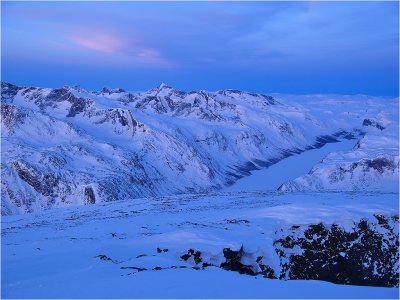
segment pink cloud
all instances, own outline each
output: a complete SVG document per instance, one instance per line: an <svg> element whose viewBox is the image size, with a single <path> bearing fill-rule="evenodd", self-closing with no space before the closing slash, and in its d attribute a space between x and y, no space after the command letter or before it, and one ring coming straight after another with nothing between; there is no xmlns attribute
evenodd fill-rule
<svg viewBox="0 0 400 300"><path fill-rule="evenodd" d="M111 53L117 53L121 51L127 44L121 39L115 36L104 34L91 33L93 34L72 35L68 37L74 44L81 46L85 48L102 52Z"/></svg>
<svg viewBox="0 0 400 300"><path fill-rule="evenodd" d="M84 49L113 55L116 60L136 65L140 64L153 65L168 67L174 66L175 64L164 58L158 50L151 48L140 46L138 42L132 39L125 38L117 34L111 34L103 32L93 32L83 31L85 32L71 34L67 34L67 38L73 45Z"/></svg>

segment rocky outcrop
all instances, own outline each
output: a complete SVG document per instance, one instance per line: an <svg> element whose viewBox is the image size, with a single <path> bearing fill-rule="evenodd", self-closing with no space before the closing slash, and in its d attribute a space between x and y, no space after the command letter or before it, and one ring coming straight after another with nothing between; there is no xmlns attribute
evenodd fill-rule
<svg viewBox="0 0 400 300"><path fill-rule="evenodd" d="M382 131L383 130L386 128L383 126L375 120L371 119L364 119L362 125L363 126L371 126L376 128Z"/></svg>
<svg viewBox="0 0 400 300"><path fill-rule="evenodd" d="M87 109L90 105L92 102L92 101L82 98L75 98L74 96L72 103L72 104L68 112L67 117L74 117L79 114L87 110Z"/></svg>
<svg viewBox="0 0 400 300"><path fill-rule="evenodd" d="M376 157L363 159L355 162L335 162L335 164L325 164L323 162L316 166L307 174L292 181L287 182L281 185L278 189L280 191L296 191L319 190L336 190L347 191L364 190L377 191L398 192L399 164L399 157L390 155L381 155Z"/></svg>
<svg viewBox="0 0 400 300"><path fill-rule="evenodd" d="M1 121L5 128L8 132L13 133L18 126L19 125L23 123L27 115L28 114L14 105L5 103L1 103Z"/></svg>
<svg viewBox="0 0 400 300"><path fill-rule="evenodd" d="M351 230L338 224L332 224L294 225L289 228L281 228L276 231L273 244L275 253L253 252L246 250L246 245L242 245L239 249L224 248L219 256L225 260L218 264L216 259L198 249L190 249L180 257L183 261L189 261L200 268L212 266L249 275L262 275L267 278L291 280L297 279L308 280L321 280L341 284L390 287L399 286L399 236L398 227L400 218L396 215L388 216L380 214L373 214L373 220L363 219L352 223ZM278 256L279 265L270 264L272 256Z"/></svg>
<svg viewBox="0 0 400 300"><path fill-rule="evenodd" d="M327 225L321 224L292 227L286 231L278 232L279 238L275 240L274 244L281 261L282 268L280 278L291 279L302 279L323 280L341 284L380 286L399 286L399 251L398 216L387 216L375 214L375 220L363 219L353 224L353 228L348 231L336 224Z"/></svg>
<svg viewBox="0 0 400 300"><path fill-rule="evenodd" d="M242 262L242 258L244 254L243 246L237 251L233 250L229 248L224 248L223 251L224 259L225 257L226 261L221 263L220 267L226 270L235 271L240 273L241 274L256 275L257 273L253 268L251 265L247 265Z"/></svg>
<svg viewBox="0 0 400 300"><path fill-rule="evenodd" d="M55 188L58 184L60 180L58 177L53 174L45 174L34 168L18 161L14 161L12 164L15 170L19 177L39 193L44 196L51 196Z"/></svg>
<svg viewBox="0 0 400 300"><path fill-rule="evenodd" d="M92 187L90 186L86 186L84 190L85 198L86 198L85 201L86 204L94 204L96 203L95 194Z"/></svg>

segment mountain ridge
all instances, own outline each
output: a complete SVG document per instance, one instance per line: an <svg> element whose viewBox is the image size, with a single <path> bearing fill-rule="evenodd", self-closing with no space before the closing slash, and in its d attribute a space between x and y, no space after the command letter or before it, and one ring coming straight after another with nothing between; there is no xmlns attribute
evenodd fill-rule
<svg viewBox="0 0 400 300"><path fill-rule="evenodd" d="M179 193L201 193L218 190L257 169L268 166L288 156L346 138L360 138L374 126L362 126L366 118L376 123L376 112L385 113L385 107L379 107L369 111L368 105L356 106L350 101L340 105L352 107L352 114L343 114L331 119L319 116L321 107L302 107L271 96L232 90L212 92L180 92L164 84L145 92L128 92L123 89L104 89L100 92L89 92L80 88L43 88L23 87L2 83L1 113L2 121L2 214L11 214L65 206L88 204L147 196L168 195ZM323 105L328 111L344 100L337 100L332 104Z"/></svg>

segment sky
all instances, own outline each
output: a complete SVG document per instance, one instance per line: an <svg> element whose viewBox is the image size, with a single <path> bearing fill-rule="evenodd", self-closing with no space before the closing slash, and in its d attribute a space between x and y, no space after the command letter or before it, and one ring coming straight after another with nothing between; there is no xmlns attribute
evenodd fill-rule
<svg viewBox="0 0 400 300"><path fill-rule="evenodd" d="M394 2L158 2L7 2L1 1L1 80L15 84L27 86L60 87L66 85L78 85L90 90L97 90L105 86L143 92L163 82L183 91L200 90L238 89L252 92L302 94L316 93L361 94L388 96L398 96L399 68L399 4Z"/></svg>

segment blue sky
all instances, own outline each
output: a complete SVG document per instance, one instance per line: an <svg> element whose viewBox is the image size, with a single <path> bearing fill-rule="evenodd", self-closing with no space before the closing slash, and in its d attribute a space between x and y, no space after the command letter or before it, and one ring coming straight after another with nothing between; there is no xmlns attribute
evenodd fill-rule
<svg viewBox="0 0 400 300"><path fill-rule="evenodd" d="M232 88L256 92L369 94L374 95L398 95L399 36L398 2L157 2L6 2L2 1L2 80L20 85L28 85L52 87L78 84L87 89L98 89L104 86L125 88L131 90L146 90L164 82L182 90L214 90Z"/></svg>

